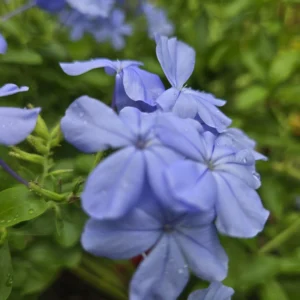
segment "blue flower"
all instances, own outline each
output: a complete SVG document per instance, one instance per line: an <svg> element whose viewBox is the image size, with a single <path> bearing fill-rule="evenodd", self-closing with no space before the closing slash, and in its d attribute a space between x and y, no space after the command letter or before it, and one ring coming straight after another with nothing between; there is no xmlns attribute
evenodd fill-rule
<svg viewBox="0 0 300 300"><path fill-rule="evenodd" d="M46 11L51 12L57 12L61 10L65 7L66 3L66 0L36 0L36 5L40 8Z"/></svg>
<svg viewBox="0 0 300 300"><path fill-rule="evenodd" d="M174 38L169 39L163 36L157 36L156 41L157 42L156 51L157 57L166 76L172 87L164 92L156 101L163 111L171 111L183 118L192 118L199 117L203 123L221 132L227 128L232 121L222 113L216 106L221 106L225 104L225 101L216 98L212 95L207 93L197 91L184 87L185 83L192 74L195 64L195 53L194 49Z"/></svg>
<svg viewBox="0 0 300 300"><path fill-rule="evenodd" d="M232 295L234 294L234 290L231 288L223 285L219 282L214 282L210 284L210 286L206 289L196 291L191 294L190 295L187 300L230 300Z"/></svg>
<svg viewBox="0 0 300 300"><path fill-rule="evenodd" d="M102 20L102 22L96 26L91 30L91 33L98 42L103 42L110 41L116 50L120 50L124 48L125 44L124 36L128 36L132 35L132 27L124 22L125 20L125 16L124 12L118 9L114 9L110 15L107 19Z"/></svg>
<svg viewBox="0 0 300 300"><path fill-rule="evenodd" d="M155 74L146 71L139 68L142 63L135 61L126 60L120 61L113 61L101 58L88 61L68 63L61 63L60 65L64 72L69 75L74 76L80 75L93 69L105 67L106 72L111 75L116 74L116 80L113 103L113 106L116 106L119 111L126 106L136 106L139 108L143 108L147 111L154 110L150 107L155 107L155 99L164 91L164 87L159 77Z"/></svg>
<svg viewBox="0 0 300 300"><path fill-rule="evenodd" d="M5 39L1 33L0 36L0 54L5 54L7 50L7 43Z"/></svg>
<svg viewBox="0 0 300 300"><path fill-rule="evenodd" d="M108 257L114 259L128 259L151 249L150 253L139 266L131 281L129 298L133 300L144 300L161 299L176 300L189 280L189 269L198 277L208 281L223 280L227 274L228 258L219 241L214 223L214 210L190 214L174 212L171 206L164 206L149 190L145 190L140 205L122 219L112 220L102 220L90 219L86 225L81 239L84 249L94 255Z"/></svg>
<svg viewBox="0 0 300 300"><path fill-rule="evenodd" d="M174 33L174 28L173 24L168 21L166 15L165 11L156 7L150 3L145 3L143 4L142 5L142 10L146 17L148 24L148 33L150 38L154 38L156 34L158 34L168 36Z"/></svg>
<svg viewBox="0 0 300 300"><path fill-rule="evenodd" d="M92 172L88 178L82 196L83 207L88 214L95 218L116 218L125 214L133 208L140 199L145 183L149 182L154 190L163 190L160 186L164 184L161 176L162 170L172 163L183 157L168 147L163 146L155 136L155 127L158 119L161 119L161 123L168 120L169 115L162 115L141 113L138 109L130 107L123 108L118 116L111 108L100 102L87 96L82 96L73 102L67 110L65 115L61 122L62 131L67 141L82 151L89 153L101 151L109 148L120 149L101 162ZM184 120L177 118L180 125Z"/></svg>
<svg viewBox="0 0 300 300"><path fill-rule="evenodd" d="M41 109L39 108L29 109L25 109L5 107L0 107L0 144L9 146L17 144L24 140L33 130L35 127L38 115ZM26 87L22 87L18 88L15 84L7 84L0 88L0 97L11 95L20 92L26 91L29 89Z"/></svg>
<svg viewBox="0 0 300 300"><path fill-rule="evenodd" d="M216 222L218 230L224 234L237 237L252 237L262 230L269 214L263 207L259 196L255 190L261 185L259 174L255 172L255 158L252 150L248 149L240 150L232 145L223 145L222 137L218 138L210 132L205 132L201 134L191 126L189 129L178 126L174 127L174 122L169 122L165 121L162 125L158 123L157 128L157 134L161 142L182 154L188 159L173 163L165 172L165 177L166 183L165 188L169 190L178 201L179 206L183 204L190 206L193 211L195 208L202 209L210 209L215 206L217 213L217 217Z"/></svg>
<svg viewBox="0 0 300 300"><path fill-rule="evenodd" d="M79 12L88 16L96 17L100 16L103 17L108 17L111 10L115 2L114 0L83 0L85 1L79 0L66 0L70 7L71 7Z"/></svg>

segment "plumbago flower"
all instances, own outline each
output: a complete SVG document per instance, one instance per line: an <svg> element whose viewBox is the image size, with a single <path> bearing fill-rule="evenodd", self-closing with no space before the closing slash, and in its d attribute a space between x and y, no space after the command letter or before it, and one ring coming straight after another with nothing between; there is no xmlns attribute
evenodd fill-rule
<svg viewBox="0 0 300 300"><path fill-rule="evenodd" d="M159 186L164 184L160 175L165 167L183 157L169 147L163 146L155 135L155 127L158 121L163 124L174 116L168 114L142 113L137 109L129 107L122 109L118 117L113 110L102 103L87 96L82 96L71 104L61 122L62 131L67 141L82 151L89 153L101 151L109 148L120 149L102 162L96 167L87 180L82 196L83 207L88 214L95 218L114 218L121 217L133 208L141 199L141 194L146 183L149 182L154 191L163 189ZM188 126L198 126L198 122L191 120L184 120L177 117L178 126L182 128Z"/></svg>
<svg viewBox="0 0 300 300"><path fill-rule="evenodd" d="M172 206L165 206L147 187L142 197L143 201L132 212L120 219L114 220L104 220L90 219L86 225L82 237L82 245L89 252L99 256L103 256L115 259L128 259L151 249L150 253L138 268L131 281L130 288L130 300L144 300L161 299L176 300L189 280L189 269L197 276L205 280L214 281L224 279L227 273L228 257L219 242L214 222L214 210L195 213L180 213L173 210Z"/></svg>
<svg viewBox="0 0 300 300"><path fill-rule="evenodd" d="M172 87L160 95L156 101L160 108L164 111L171 111L183 118L193 118L198 117L205 124L210 127L214 128L219 132L223 131L230 125L231 120L222 113L216 106L223 106L226 102L216 98L212 95L207 93L197 91L184 87L185 83L192 74L195 64L195 53L194 49L174 38L169 39L163 36L157 36L156 41L157 45L156 50L157 57L166 76Z"/></svg>
<svg viewBox="0 0 300 300"><path fill-rule="evenodd" d="M176 300L188 281L190 271L200 278L212 282L209 288L192 293L188 300L229 300L234 290L225 287L219 282L226 277L228 259L217 238L217 231L229 236L247 238L257 235L263 228L269 213L263 206L256 190L260 187L261 181L255 167L256 160L267 160L264 156L255 151L255 142L237 128L227 128L231 121L216 108L226 103L211 95L182 87L194 69L195 51L175 38L157 37L157 56L172 87L166 92L158 76L140 69L141 63L136 61L113 61L106 59L61 64L62 69L69 75L75 76L103 66L108 74L116 76L113 104L119 111L119 115L102 103L84 95L71 104L61 122L61 127L66 140L83 152L91 153L105 150L109 148L117 150L97 166L88 177L81 197L83 207L90 218L86 225L82 238L83 247L92 254L117 259L130 258L147 251L151 251L139 266L130 284L130 300Z"/></svg>
<svg viewBox="0 0 300 300"><path fill-rule="evenodd" d="M194 292L189 296L187 300L230 300L232 295L234 294L234 290L231 288L223 285L219 282L214 282L210 284L210 285L207 289L199 290Z"/></svg>
<svg viewBox="0 0 300 300"><path fill-rule="evenodd" d="M46 0L35 0L37 1L33 1L33 3L35 2L36 5L40 8L48 12L52 12L54 13L59 11L64 8L66 4L66 0L50 0L52 1Z"/></svg>
<svg viewBox="0 0 300 300"><path fill-rule="evenodd" d="M0 144L9 146L17 144L24 140L33 130L35 127L38 115L41 109L40 108L28 109L24 109L8 107L0 107ZM28 91L28 87L19 87L14 84L7 84L0 88L0 97L11 95L20 92Z"/></svg>
<svg viewBox="0 0 300 300"><path fill-rule="evenodd" d="M0 34L0 54L2 54L6 53L7 49L7 43L4 37L2 37L4 36Z"/></svg>
<svg viewBox="0 0 300 300"><path fill-rule="evenodd" d="M263 207L259 196L255 190L261 185L259 174L255 172L255 158L252 150L245 148L241 150L233 145L235 143L230 144L220 136L218 137L208 131L201 133L187 134L186 129L176 125L177 123L168 121L157 125L157 134L161 142L182 154L188 159L173 163L165 172L165 179L167 188L178 201L179 205L184 203L194 209L207 209L216 206L217 216L216 222L218 230L224 234L237 237L252 237L262 230L269 214ZM191 132L195 129L191 126L188 130Z"/></svg>
<svg viewBox="0 0 300 300"><path fill-rule="evenodd" d="M145 2L147 3L142 4L142 10L147 20L148 26L148 34L150 38L154 38L156 34L158 34L168 36L174 33L174 25L167 19L165 11L159 8L154 6L153 4L149 3Z"/></svg>
<svg viewBox="0 0 300 300"><path fill-rule="evenodd" d="M141 62L128 60L118 61L112 61L104 58L94 59L95 60L69 63L61 63L60 66L65 73L72 76L76 76L97 68L105 68L106 73L116 76L115 91L114 90L113 105L119 110L127 106L134 106L139 108L144 111L154 111L156 103L155 99L164 91L164 87L159 77L155 74L146 71L139 68L142 64Z"/></svg>

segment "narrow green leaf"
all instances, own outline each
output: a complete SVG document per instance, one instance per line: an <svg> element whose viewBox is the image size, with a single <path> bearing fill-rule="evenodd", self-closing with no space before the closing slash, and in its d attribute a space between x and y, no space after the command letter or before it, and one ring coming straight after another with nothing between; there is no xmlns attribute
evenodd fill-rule
<svg viewBox="0 0 300 300"><path fill-rule="evenodd" d="M266 283L261 290L261 298L259 299L268 300L275 300L273 299L280 300L287 300L289 299L280 284L275 280L271 280Z"/></svg>
<svg viewBox="0 0 300 300"><path fill-rule="evenodd" d="M18 50L10 49L6 54L1 56L0 59L1 62L14 63L18 64L33 65L38 65L42 64L43 59L42 58L39 54L31 50L25 50L27 49L22 50Z"/></svg>
<svg viewBox="0 0 300 300"><path fill-rule="evenodd" d="M13 283L13 272L10 253L7 241L1 246L0 247L0 300L6 300L9 296L11 292Z"/></svg>
<svg viewBox="0 0 300 300"><path fill-rule="evenodd" d="M0 192L0 226L7 227L12 226L18 223L32 219L33 219L40 215L46 211L48 207L46 202L42 199L38 198L34 195L24 186L20 185Z"/></svg>
<svg viewBox="0 0 300 300"><path fill-rule="evenodd" d="M257 105L262 105L262 104L267 97L268 93L267 89L259 85L254 85L244 90L240 93L237 95L235 104L238 109L243 110L247 110L256 106Z"/></svg>
<svg viewBox="0 0 300 300"><path fill-rule="evenodd" d="M277 84L282 82L288 79L300 64L300 55L299 51L287 51L283 52L280 52L275 58L271 65L269 72L269 78L271 83L273 84Z"/></svg>

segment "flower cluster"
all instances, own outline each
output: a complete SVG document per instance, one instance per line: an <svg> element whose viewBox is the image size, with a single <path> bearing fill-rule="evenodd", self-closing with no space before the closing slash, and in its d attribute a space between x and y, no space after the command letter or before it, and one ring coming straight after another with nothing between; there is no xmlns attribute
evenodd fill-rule
<svg viewBox="0 0 300 300"><path fill-rule="evenodd" d="M255 167L256 160L267 158L253 150L256 144L240 130L228 127L232 121L217 108L226 103L212 95L185 87L185 83L192 74L195 64L195 50L174 38L156 36L156 55L171 87L166 89L158 76L141 69L142 63L135 61L113 61L102 58L84 62L60 63L64 72L74 77L96 68L105 68L106 74L115 75L115 87L112 106L116 111L97 100L86 96L80 97L71 104L61 122L61 127L66 140L83 152L92 153L114 148L114 153L101 161L88 177L82 195L82 205L89 218L82 236L82 245L89 253L114 259L128 259L143 253L144 258L133 276L130 286L130 299L136 300L147 299L177 299L187 283L191 272L196 276L212 283L208 289L197 291L190 295L189 299L230 299L233 289L222 286L220 282L226 277L228 269L228 258L218 239L218 233L232 237L249 238L258 234L263 228L269 214L264 208L257 192L261 182Z"/></svg>
<svg viewBox="0 0 300 300"><path fill-rule="evenodd" d="M0 144L3 145L9 146L17 144L24 140L34 129L37 121L38 115L41 109L40 108L26 109L17 108L11 107L0 107ZM16 84L8 83L1 87L0 88L0 97L4 97L10 95L16 94L16 93L28 91L28 87L23 86L19 88ZM0 53L4 54L6 51L7 45L5 41L0 34Z"/></svg>
<svg viewBox="0 0 300 300"><path fill-rule="evenodd" d="M2 20L7 20L13 16L33 7L37 7L49 13L56 14L62 24L70 29L70 38L74 41L80 40L85 34L90 34L98 42L110 42L115 49L120 50L125 46L125 37L133 34L133 27L129 24L125 23L125 19L127 15L136 16L143 15L147 21L149 37L153 38L155 34L160 34L169 35L173 33L174 27L167 18L164 10L153 5L145 0L140 0L136 3L131 4L130 1L116 0L50 0L32 0L23 6L3 17ZM0 46L2 42L2 37L0 34Z"/></svg>

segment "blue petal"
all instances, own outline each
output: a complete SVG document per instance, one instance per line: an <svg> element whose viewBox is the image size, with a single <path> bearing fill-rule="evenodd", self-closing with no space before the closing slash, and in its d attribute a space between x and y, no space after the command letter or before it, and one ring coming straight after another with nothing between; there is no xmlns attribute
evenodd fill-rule
<svg viewBox="0 0 300 300"><path fill-rule="evenodd" d="M154 192L163 202L168 204L175 209L174 204L175 206L174 200L170 196L170 192L166 184L165 179L163 176L163 172L169 165L178 160L183 159L182 155L179 154L161 145L150 147L145 150L145 157L147 168L148 181Z"/></svg>
<svg viewBox="0 0 300 300"><path fill-rule="evenodd" d="M180 153L185 156L194 160L202 160L203 156L201 152L205 145L199 134L199 128L200 124L193 120L185 119L181 119L171 114L162 114L157 116L157 124L155 129L159 140L165 145L174 150Z"/></svg>
<svg viewBox="0 0 300 300"><path fill-rule="evenodd" d="M66 0L50 0L52 1L46 0L36 0L36 5L40 8L49 12L57 12L64 8L64 7L66 4Z"/></svg>
<svg viewBox="0 0 300 300"><path fill-rule="evenodd" d="M139 101L135 101L129 98L125 91L122 77L118 72L115 77L116 77L116 79L113 98L113 107L116 107L118 111L122 110L125 107L134 107L138 109L143 112L152 112L156 110L156 106L151 106L146 103L147 102Z"/></svg>
<svg viewBox="0 0 300 300"><path fill-rule="evenodd" d="M103 17L108 17L111 10L115 2L114 0L84 0L86 1L78 0L67 0L68 4L74 9L85 15L96 17L100 16Z"/></svg>
<svg viewBox="0 0 300 300"><path fill-rule="evenodd" d="M123 123L111 108L97 100L86 96L82 96L73 102L66 111L66 115L62 118L61 125L62 131L67 141L72 144L80 150L88 153L100 151L110 147L115 148L122 147L131 144L131 140L134 138L130 131L125 127Z"/></svg>
<svg viewBox="0 0 300 300"><path fill-rule="evenodd" d="M192 95L190 95L181 91L181 92L172 110L176 115L182 118L195 118L198 112L198 106L197 102Z"/></svg>
<svg viewBox="0 0 300 300"><path fill-rule="evenodd" d="M131 66L123 69L123 82L126 93L131 99L136 101L139 100L143 101L150 105L155 106L156 104L155 100L157 99L159 95L163 93L165 89L159 77L155 74L142 70L135 66Z"/></svg>
<svg viewBox="0 0 300 300"><path fill-rule="evenodd" d="M270 213L263 207L259 196L255 190L251 188L238 178L230 174L222 175L219 173L214 175L217 184L218 196L218 200L216 208L217 210L217 217L216 224L219 231L223 234L234 237L249 238L256 236L259 232L263 230L265 223Z"/></svg>
<svg viewBox="0 0 300 300"><path fill-rule="evenodd" d="M162 93L156 100L156 102L163 111L168 112L172 111L172 109L174 106L180 94L180 92L178 89L174 88L169 88L169 89Z"/></svg>
<svg viewBox="0 0 300 300"><path fill-rule="evenodd" d="M7 50L7 43L5 39L1 33L0 36L0 54L5 54Z"/></svg>
<svg viewBox="0 0 300 300"><path fill-rule="evenodd" d="M132 209L139 200L142 192L145 179L145 164L142 151L137 150L133 147L129 147L125 149L120 150L116 153L111 155L99 164L88 177L82 196L82 204L85 211L92 217L98 219L113 218L117 218L122 216Z"/></svg>
<svg viewBox="0 0 300 300"><path fill-rule="evenodd" d="M9 83L10 84L6 84L0 88L0 97L2 97L14 94L21 92L24 92L29 90L29 88L25 86L18 87L17 85Z"/></svg>
<svg viewBox="0 0 300 300"><path fill-rule="evenodd" d="M211 209L215 204L217 198L216 183L210 171L206 165L187 160L185 161L180 161L173 164L165 171L165 176L168 188L175 199L186 205L196 208L200 210L207 210Z"/></svg>
<svg viewBox="0 0 300 300"><path fill-rule="evenodd" d="M130 300L137 300L170 299L175 300L180 294L189 280L189 272L184 258L179 247L174 239L171 235L164 235L146 259L139 266L131 281L130 288Z"/></svg>
<svg viewBox="0 0 300 300"><path fill-rule="evenodd" d="M188 96L190 97L188 98L194 98L194 100L197 104L198 108L198 114L202 121L207 125L213 128L216 128L217 131L220 132L224 131L231 123L231 120L226 116L215 106L214 102L211 102L205 98L203 98L199 92L196 92L190 89L183 89L182 91L183 95Z"/></svg>
<svg viewBox="0 0 300 300"><path fill-rule="evenodd" d="M210 224L205 225L193 226L192 227L188 226L185 227L181 226L176 227L177 230L176 239L179 243L188 264L195 275L205 280L212 281L221 281L226 277L228 269L228 258L218 239L218 236L214 225ZM201 219L201 214L196 217ZM188 214L187 219L191 217Z"/></svg>
<svg viewBox="0 0 300 300"><path fill-rule="evenodd" d="M13 108L5 107L0 107L0 143L8 146L17 144L24 140L33 130L35 127L38 115L41 110L40 108L28 109Z"/></svg>
<svg viewBox="0 0 300 300"><path fill-rule="evenodd" d="M154 126L156 118L155 114L142 113L139 109L132 107L126 107L120 111L119 116L123 123L127 125L133 135L137 136L140 138L147 138L150 134L151 131Z"/></svg>
<svg viewBox="0 0 300 300"><path fill-rule="evenodd" d="M94 219L90 219L85 226L81 240L83 247L86 251L95 255L107 257L114 259L127 259L140 254L150 249L157 241L161 234L160 223L142 210L137 209L124 218L116 220L107 220L101 221Z"/></svg>
<svg viewBox="0 0 300 300"><path fill-rule="evenodd" d="M167 37L161 36L156 36L156 44L157 42L156 50L156 54L162 68L171 85L176 88L181 89L192 73L195 65L195 52L193 48L184 43L179 41L175 38L168 39Z"/></svg>
<svg viewBox="0 0 300 300"><path fill-rule="evenodd" d="M232 288L222 285L222 283L218 282L212 282L208 288L206 289L196 291L191 294L190 295L187 300L230 300L232 295L234 294L234 290Z"/></svg>
<svg viewBox="0 0 300 300"><path fill-rule="evenodd" d="M108 59L104 59L100 58L101 59L97 59L86 61L80 61L82 62L77 61L70 63L60 63L60 65L63 71L67 74L71 76L75 76L80 75L89 71L97 68L108 67L112 69L116 70L116 66L114 62Z"/></svg>

